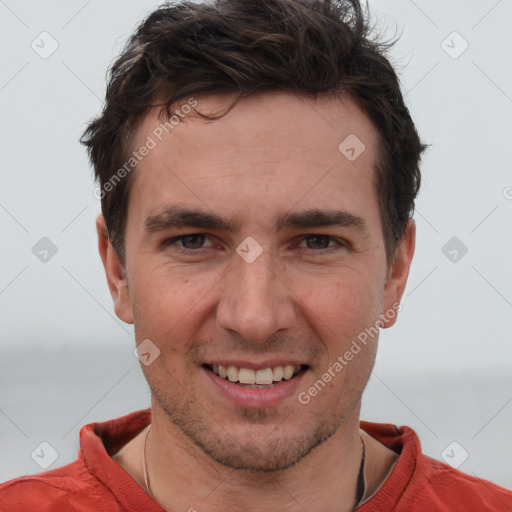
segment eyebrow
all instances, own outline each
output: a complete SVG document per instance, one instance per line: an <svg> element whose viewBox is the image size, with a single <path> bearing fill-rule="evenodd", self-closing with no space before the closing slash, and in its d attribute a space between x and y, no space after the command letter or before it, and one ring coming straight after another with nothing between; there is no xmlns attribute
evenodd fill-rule
<svg viewBox="0 0 512 512"><path fill-rule="evenodd" d="M148 232L153 232L188 227L234 232L241 231L238 223L232 220L222 218L215 213L178 206L167 208L156 214L148 216L145 221L145 227ZM275 229L279 231L288 228L312 228L328 226L349 227L363 233L367 232L367 224L363 218L346 211L317 209L315 208L297 212L289 212L277 215L274 219Z"/></svg>

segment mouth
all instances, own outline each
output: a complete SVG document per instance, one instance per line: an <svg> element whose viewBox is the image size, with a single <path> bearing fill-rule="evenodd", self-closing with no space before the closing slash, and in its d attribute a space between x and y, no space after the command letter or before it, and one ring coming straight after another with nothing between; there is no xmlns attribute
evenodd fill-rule
<svg viewBox="0 0 512 512"><path fill-rule="evenodd" d="M286 381L292 380L308 370L309 366L305 364L301 365L292 365L276 366L256 369L231 365L208 364L204 364L203 367L210 372L224 380L244 388L261 389L267 389L272 388Z"/></svg>

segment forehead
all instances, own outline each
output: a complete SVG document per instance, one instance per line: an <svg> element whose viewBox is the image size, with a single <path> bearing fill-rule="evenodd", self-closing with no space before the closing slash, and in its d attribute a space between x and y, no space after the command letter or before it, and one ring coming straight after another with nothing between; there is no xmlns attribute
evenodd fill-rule
<svg viewBox="0 0 512 512"><path fill-rule="evenodd" d="M130 201L132 207L145 209L140 214L147 215L178 199L215 209L222 207L226 212L243 205L249 213L259 214L255 196L260 196L268 207L273 196L276 205L286 209L299 202L305 207L319 207L321 202L327 203L343 199L354 205L376 199L374 182L378 140L376 131L368 118L351 98L322 97L317 100L284 92L254 95L239 101L229 113L213 121L207 121L199 118L183 106L192 102L186 98L177 103L172 110L179 110L172 123L159 118L156 108L148 113L136 131L134 149L151 145L151 149L137 164ZM197 111L209 114L222 112L231 104L231 97L223 94L195 98Z"/></svg>

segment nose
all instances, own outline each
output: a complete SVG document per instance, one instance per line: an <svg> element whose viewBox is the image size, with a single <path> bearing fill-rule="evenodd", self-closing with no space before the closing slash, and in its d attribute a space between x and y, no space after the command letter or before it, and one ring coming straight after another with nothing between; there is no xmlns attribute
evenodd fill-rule
<svg viewBox="0 0 512 512"><path fill-rule="evenodd" d="M217 322L223 329L236 332L249 342L262 343L277 331L290 328L296 323L293 295L283 276L273 268L272 256L269 252L263 251L258 258L250 264L236 254L232 269L223 281L220 292L220 298L217 310Z"/></svg>

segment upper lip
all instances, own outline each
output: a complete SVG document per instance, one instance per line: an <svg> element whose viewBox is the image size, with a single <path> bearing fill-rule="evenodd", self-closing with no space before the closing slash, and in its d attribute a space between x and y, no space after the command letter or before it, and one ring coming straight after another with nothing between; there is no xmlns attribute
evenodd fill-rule
<svg viewBox="0 0 512 512"><path fill-rule="evenodd" d="M224 359L222 360L211 360L203 364L210 365L220 365L226 367L230 366L234 366L240 368L247 368L255 370L278 367L281 366L302 366L307 364L302 361L296 361L280 359L267 360L258 362L243 360Z"/></svg>

